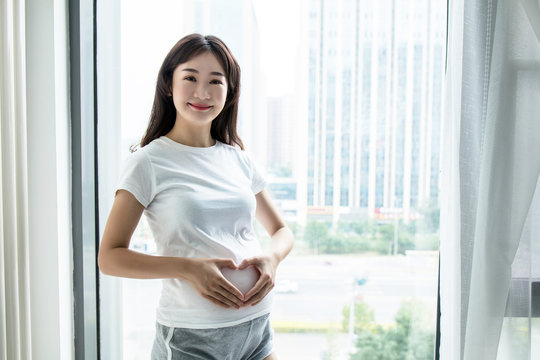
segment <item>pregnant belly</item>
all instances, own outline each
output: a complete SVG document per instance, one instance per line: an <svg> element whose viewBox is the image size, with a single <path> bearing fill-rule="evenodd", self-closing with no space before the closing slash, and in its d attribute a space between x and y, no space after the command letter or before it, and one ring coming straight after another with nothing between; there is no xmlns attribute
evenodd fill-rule
<svg viewBox="0 0 540 360"><path fill-rule="evenodd" d="M230 282L239 290L245 295L254 285L257 281L260 275L257 269L253 266L250 266L242 270L227 268L222 268L221 271L224 277Z"/></svg>

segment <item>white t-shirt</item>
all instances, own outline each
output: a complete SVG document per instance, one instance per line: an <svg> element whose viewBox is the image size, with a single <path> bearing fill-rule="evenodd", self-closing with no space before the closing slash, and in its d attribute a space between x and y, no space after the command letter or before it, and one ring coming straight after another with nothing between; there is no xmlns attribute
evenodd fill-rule
<svg viewBox="0 0 540 360"><path fill-rule="evenodd" d="M260 254L262 250L253 230L253 222L256 205L255 195L265 188L265 181L248 155L243 151L217 141L214 146L203 148L186 146L162 136L129 156L126 162L117 188L129 191L145 208L144 212L155 239L158 255L165 256L200 258L206 257L232 259L238 264L244 259ZM272 300L271 292L259 304L238 309L224 309L203 298L188 282L177 279L164 279L157 314L157 321L165 326L188 328L215 328L235 325L255 318L270 312Z"/></svg>

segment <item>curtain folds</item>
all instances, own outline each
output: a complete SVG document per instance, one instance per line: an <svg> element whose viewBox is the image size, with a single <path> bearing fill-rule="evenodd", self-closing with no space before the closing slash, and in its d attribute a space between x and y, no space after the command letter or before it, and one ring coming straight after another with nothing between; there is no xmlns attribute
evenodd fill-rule
<svg viewBox="0 0 540 360"><path fill-rule="evenodd" d="M1 49L0 103L1 117L0 140L1 185L0 198L0 226L1 230L0 249L0 278L2 292L0 298L0 359L32 359L30 341L29 266L28 262L29 242L28 234L27 159L25 84L25 18L24 14L25 1L1 1L0 9L1 37L0 43Z"/></svg>
<svg viewBox="0 0 540 360"><path fill-rule="evenodd" d="M498 354L501 333L511 288L513 263L523 235L534 222L529 220L540 171L540 49L538 33L540 26L539 5L537 1L487 0L451 1L449 29L448 69L446 82L445 137L446 142L443 146L443 194L441 208L441 327L441 359L503 359L504 355ZM526 349L531 349L530 335ZM530 296L530 291L525 291L523 296ZM522 356L530 356L530 350Z"/></svg>

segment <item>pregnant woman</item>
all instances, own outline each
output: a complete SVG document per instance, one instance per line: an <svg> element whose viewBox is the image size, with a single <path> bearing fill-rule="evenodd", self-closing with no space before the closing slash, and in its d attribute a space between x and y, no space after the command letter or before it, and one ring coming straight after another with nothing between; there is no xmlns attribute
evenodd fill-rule
<svg viewBox="0 0 540 360"><path fill-rule="evenodd" d="M152 359L258 359L275 359L269 317L276 269L293 247L293 236L280 217L265 190L265 181L244 149L236 130L240 85L240 68L226 45L217 37L192 34L181 39L168 53L159 71L154 101L148 127L138 149L130 155L123 169L99 250L98 261L101 271L109 275L132 278L163 278L162 291L156 315L156 334L152 351ZM130 239L144 211L157 245L157 256L135 252L129 249ZM271 251L263 252L253 230L255 216L272 238Z"/></svg>

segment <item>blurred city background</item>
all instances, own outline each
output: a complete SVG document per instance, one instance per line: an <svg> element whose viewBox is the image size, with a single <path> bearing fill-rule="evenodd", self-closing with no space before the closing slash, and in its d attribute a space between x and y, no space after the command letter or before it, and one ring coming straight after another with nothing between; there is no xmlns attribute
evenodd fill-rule
<svg viewBox="0 0 540 360"><path fill-rule="evenodd" d="M275 347L280 359L434 359L437 298L439 222L439 166L446 38L446 0L406 0L311 0L289 1L239 0L131 1L118 1L119 22L113 30L119 33L120 52L118 80L121 86L120 120L117 131L122 160L128 155L129 147L139 142L148 122L158 68L167 52L181 36L194 32L217 35L228 45L242 67L242 92L240 104L239 131L248 151L266 173L270 193L297 238L293 253L279 266L272 323L275 331ZM125 359L148 359L154 334L155 309L160 289L160 281L121 280L121 290L112 295L103 290L102 301L122 303L121 353ZM143 219L132 241L133 248L151 253L155 250L152 237ZM259 225L255 227L264 246L270 242Z"/></svg>

